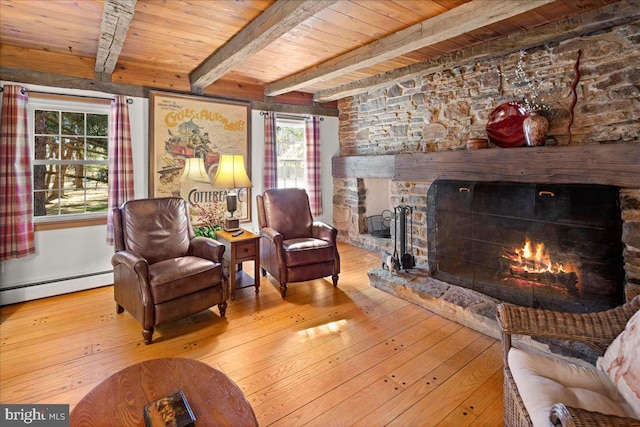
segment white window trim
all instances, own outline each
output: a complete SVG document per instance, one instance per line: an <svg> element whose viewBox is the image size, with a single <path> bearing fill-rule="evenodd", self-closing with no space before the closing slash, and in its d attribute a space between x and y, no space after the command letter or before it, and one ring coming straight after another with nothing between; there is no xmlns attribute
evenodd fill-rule
<svg viewBox="0 0 640 427"><path fill-rule="evenodd" d="M302 159L304 168L306 171L307 165L307 151L305 121L305 117L301 116L300 118L282 117L278 117L276 114L276 129L279 123L285 125L292 127L298 127L302 129L303 133L303 157ZM302 188L307 189L308 185L306 172L302 184Z"/></svg>
<svg viewBox="0 0 640 427"><path fill-rule="evenodd" d="M110 104L72 100L31 97L28 105L29 113L29 137L30 149L33 157L35 138L35 111L48 109L57 110L63 110L67 112L72 112L96 114L106 114L108 118L108 125L110 129ZM96 218L106 218L107 211L96 213L68 214L62 215L33 217L34 223L49 223L71 221ZM49 161L47 164L55 163L57 161ZM77 163L83 164L85 162L79 161ZM33 175L32 177L32 189L33 187ZM31 197L33 197L34 190L33 189ZM108 163L108 161L98 161Z"/></svg>

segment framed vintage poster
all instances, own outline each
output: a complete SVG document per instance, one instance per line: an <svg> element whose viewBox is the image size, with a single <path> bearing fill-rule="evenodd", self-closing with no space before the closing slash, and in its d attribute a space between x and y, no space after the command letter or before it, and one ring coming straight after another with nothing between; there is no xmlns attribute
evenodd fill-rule
<svg viewBox="0 0 640 427"><path fill-rule="evenodd" d="M150 131L149 150L149 197L159 197L176 196L184 198L189 204L194 226L209 225L228 216L225 197L230 188L215 188L210 184L216 174L220 156L224 154L243 155L247 174L251 178L250 121L250 102L226 100L201 96L195 96L156 91L150 91L149 102ZM251 195L250 188L238 189L238 206L235 216L242 222L251 221Z"/></svg>

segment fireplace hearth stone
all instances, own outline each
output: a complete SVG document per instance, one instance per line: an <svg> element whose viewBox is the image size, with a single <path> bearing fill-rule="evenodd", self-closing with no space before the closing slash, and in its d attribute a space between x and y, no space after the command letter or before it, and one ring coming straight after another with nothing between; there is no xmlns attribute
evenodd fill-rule
<svg viewBox="0 0 640 427"><path fill-rule="evenodd" d="M371 285L386 292L425 308L445 318L456 322L496 339L500 339L499 327L496 318L496 308L500 301L470 289L447 283L430 276L428 268L417 265L415 269L401 270L396 274L392 274L387 270L382 268L370 270L368 274Z"/></svg>
<svg viewBox="0 0 640 427"><path fill-rule="evenodd" d="M498 340L502 338L496 315L496 308L501 301L473 290L441 281L431 276L426 266L417 265L414 269L400 271L396 274L391 274L388 270L381 268L370 270L368 274L370 285L376 288L428 310L442 317L477 331ZM530 337L514 335L512 340L516 346L524 346L532 351L560 358L581 365L594 365L598 355L586 346L569 341L559 340L546 340L534 339Z"/></svg>

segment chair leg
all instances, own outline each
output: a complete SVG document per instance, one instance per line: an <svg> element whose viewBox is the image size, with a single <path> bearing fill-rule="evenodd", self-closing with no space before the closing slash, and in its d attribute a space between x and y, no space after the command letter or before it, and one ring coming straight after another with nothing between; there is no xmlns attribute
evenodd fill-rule
<svg viewBox="0 0 640 427"><path fill-rule="evenodd" d="M124 312L124 306L123 308L120 304L116 303L116 311L119 315L120 314Z"/></svg>
<svg viewBox="0 0 640 427"><path fill-rule="evenodd" d="M218 304L218 306L220 313L221 317L225 317L226 313L227 305L228 305L226 301L222 302L223 303Z"/></svg>
<svg viewBox="0 0 640 427"><path fill-rule="evenodd" d="M281 284L280 285L280 291L283 299L284 298L286 297L287 288L287 284L285 283Z"/></svg>
<svg viewBox="0 0 640 427"><path fill-rule="evenodd" d="M338 283L338 279L339 277L338 275L334 275L332 276L333 286L336 287L337 287Z"/></svg>
<svg viewBox="0 0 640 427"><path fill-rule="evenodd" d="M152 336L154 332L154 328L153 327L143 328L142 334L144 339L145 344L151 344L152 340Z"/></svg>

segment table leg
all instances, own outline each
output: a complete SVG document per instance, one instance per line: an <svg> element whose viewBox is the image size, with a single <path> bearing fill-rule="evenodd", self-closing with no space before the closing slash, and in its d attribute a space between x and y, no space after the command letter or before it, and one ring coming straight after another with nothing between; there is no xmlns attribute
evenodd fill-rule
<svg viewBox="0 0 640 427"><path fill-rule="evenodd" d="M259 293L260 281L261 276L259 272L260 268L260 250L259 239L256 239L255 248L254 271L254 275L255 291L257 295Z"/></svg>
<svg viewBox="0 0 640 427"><path fill-rule="evenodd" d="M229 269L230 295L230 299L233 300L235 299L236 275L236 263L235 248L231 244L231 253Z"/></svg>

